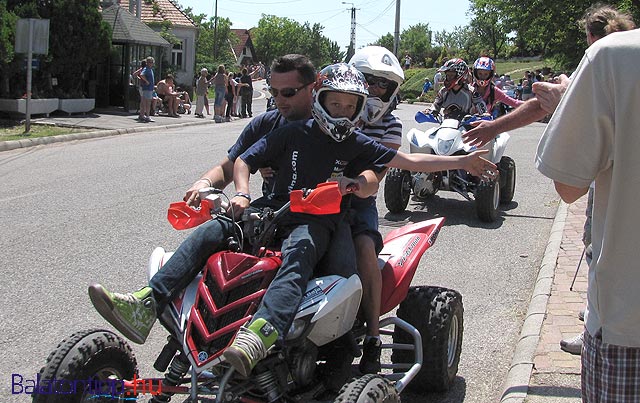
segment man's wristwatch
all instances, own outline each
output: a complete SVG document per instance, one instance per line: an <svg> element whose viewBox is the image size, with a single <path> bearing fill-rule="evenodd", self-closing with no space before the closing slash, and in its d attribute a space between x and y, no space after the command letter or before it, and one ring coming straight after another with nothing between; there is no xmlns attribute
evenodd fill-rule
<svg viewBox="0 0 640 403"><path fill-rule="evenodd" d="M235 197L243 197L250 201L251 201L251 196L249 194L241 192L237 192L235 195Z"/></svg>

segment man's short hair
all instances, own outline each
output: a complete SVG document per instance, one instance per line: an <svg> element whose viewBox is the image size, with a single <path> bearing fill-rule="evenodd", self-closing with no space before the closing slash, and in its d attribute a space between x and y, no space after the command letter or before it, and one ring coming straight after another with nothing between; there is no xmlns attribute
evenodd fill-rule
<svg viewBox="0 0 640 403"><path fill-rule="evenodd" d="M271 68L271 72L282 73L286 73L292 71L298 71L303 83L311 83L315 81L316 77L316 73L314 65L306 56L298 54L287 54L273 61Z"/></svg>

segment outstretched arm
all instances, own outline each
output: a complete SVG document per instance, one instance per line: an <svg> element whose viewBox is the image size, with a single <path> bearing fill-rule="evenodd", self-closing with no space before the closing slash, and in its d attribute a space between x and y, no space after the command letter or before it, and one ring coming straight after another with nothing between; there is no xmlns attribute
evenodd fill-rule
<svg viewBox="0 0 640 403"><path fill-rule="evenodd" d="M480 156L486 154L489 150L476 150L467 155L453 156L440 156L429 154L407 154L400 152L386 165L390 167L394 167L407 170L423 172L432 172L456 169L463 169L475 176L487 179L491 179L495 177L497 173L497 166Z"/></svg>
<svg viewBox="0 0 640 403"><path fill-rule="evenodd" d="M500 133L516 129L537 121L545 117L547 113L541 106L538 98L532 98L508 114L492 121L482 121L471 123L475 127L462 135L463 141L473 146L482 147L493 139Z"/></svg>

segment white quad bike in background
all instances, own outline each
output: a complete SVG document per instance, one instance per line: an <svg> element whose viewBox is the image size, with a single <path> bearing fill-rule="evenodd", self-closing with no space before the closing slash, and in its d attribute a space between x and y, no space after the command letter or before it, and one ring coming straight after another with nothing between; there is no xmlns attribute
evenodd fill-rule
<svg viewBox="0 0 640 403"><path fill-rule="evenodd" d="M412 192L417 201L424 202L441 190L455 191L468 200L475 200L477 214L479 219L486 222L494 222L497 217L499 204L506 204L512 201L514 195L516 179L516 166L513 159L503 154L510 136L506 133L502 133L484 147L490 151L484 157L498 166L499 173L496 179L488 181L473 176L464 170L454 170L425 173L391 168L387 173L385 181L384 196L386 206L390 213L399 213L405 210ZM447 156L467 154L476 149L462 142L462 134L470 127L470 123L479 119L491 120L490 117L467 117L463 120L453 119L441 120L431 114L418 111L415 118L418 123L428 122L441 124L424 132L414 128L407 133L411 153L423 153Z"/></svg>

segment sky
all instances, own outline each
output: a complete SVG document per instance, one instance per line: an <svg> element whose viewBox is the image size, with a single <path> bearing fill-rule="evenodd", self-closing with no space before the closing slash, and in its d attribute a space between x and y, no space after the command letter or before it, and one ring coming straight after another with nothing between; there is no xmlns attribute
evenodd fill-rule
<svg viewBox="0 0 640 403"><path fill-rule="evenodd" d="M218 0L218 16L231 19L233 29L239 29L256 27L262 14L269 14L294 20L302 24L309 21L310 25L317 23L324 26L323 35L336 42L344 52L350 43L351 8L356 7L356 49L367 45L388 33L393 35L395 27L396 1L400 1L400 33L405 29L419 23L427 23L432 31L453 31L454 27L467 25L469 21L467 14L470 4L468 0L452 0L428 3L423 0L354 0L345 3L340 0ZM194 14L205 14L212 18L215 13L215 0L174 0L185 8L191 7Z"/></svg>

